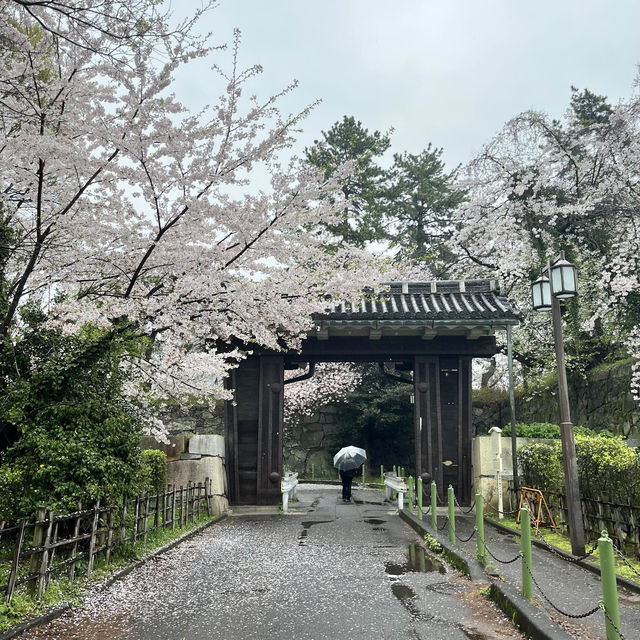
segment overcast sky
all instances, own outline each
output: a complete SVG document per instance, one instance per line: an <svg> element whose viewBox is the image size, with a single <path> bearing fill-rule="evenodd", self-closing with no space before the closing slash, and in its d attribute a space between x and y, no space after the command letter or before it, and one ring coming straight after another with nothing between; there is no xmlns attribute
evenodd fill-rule
<svg viewBox="0 0 640 640"><path fill-rule="evenodd" d="M560 117L569 102L571 85L607 95L613 103L632 95L640 56L640 1L636 0L408 0L225 0L207 17L206 25L220 42L230 42L234 26L242 29L241 63L260 63L265 70L254 91L264 97L296 78L301 85L285 105L287 111L300 109L319 98L322 102L305 122L299 145L300 151L344 115L353 115L370 130L394 128L392 151L420 152L430 142L442 148L449 167L468 161L510 117L531 107ZM206 75L200 72L182 77L177 88L182 99L196 104L208 101ZM197 0L186 0L182 9Z"/></svg>

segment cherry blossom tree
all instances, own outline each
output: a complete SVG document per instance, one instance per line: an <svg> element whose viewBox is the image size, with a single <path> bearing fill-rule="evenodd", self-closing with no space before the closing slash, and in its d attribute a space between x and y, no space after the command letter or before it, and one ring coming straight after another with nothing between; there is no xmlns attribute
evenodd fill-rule
<svg viewBox="0 0 640 640"><path fill-rule="evenodd" d="M314 375L308 379L290 383L285 385L285 423L289 425L294 421L305 416L311 416L323 406L343 400L356 389L362 380L362 371L348 363L321 363L316 365ZM287 372L290 379L300 373L299 371Z"/></svg>
<svg viewBox="0 0 640 640"><path fill-rule="evenodd" d="M328 296L347 298L380 280L371 254L343 245L328 253L317 222L336 223L345 204L336 188L348 167L341 168L329 179L288 155L295 131L310 108L293 115L282 115L278 100L295 88L295 83L262 101L250 94L251 81L262 71L259 65L244 68L240 62L240 37L237 32L228 53L193 35L197 17L174 26L153 0L124 3L89 0L64 3L13 1L0 8L2 39L0 90L0 207L5 287L0 324L1 338L12 341L19 330L18 311L27 299L40 299L49 309L51 318L69 332L91 323L103 328L127 325L150 339L147 358L129 358L128 365L137 375L130 394L156 399L168 394L223 394L220 381L243 354L218 348L222 342L253 343L277 349L296 347ZM190 111L172 92L175 78L191 60L213 58L208 88L220 87L221 95L198 113Z"/></svg>
<svg viewBox="0 0 640 640"><path fill-rule="evenodd" d="M592 366L608 356L615 356L623 344L629 354L639 357L638 328L640 321L640 266L639 262L640 222L640 100L637 92L617 106L610 106L602 96L574 89L570 106L562 122L556 121L541 113L527 111L510 121L467 168L466 183L470 197L457 211L461 228L454 238L458 248L467 258L462 268L468 273L491 271L500 277L512 299L527 308L531 281L540 275L541 267L561 249L577 265L580 275L579 296L567 305L569 354L586 360L586 366ZM531 312L520 335L519 354L523 362L534 368L543 367L545 358L540 347L550 356L548 319ZM634 386L637 395L640 372L636 368Z"/></svg>

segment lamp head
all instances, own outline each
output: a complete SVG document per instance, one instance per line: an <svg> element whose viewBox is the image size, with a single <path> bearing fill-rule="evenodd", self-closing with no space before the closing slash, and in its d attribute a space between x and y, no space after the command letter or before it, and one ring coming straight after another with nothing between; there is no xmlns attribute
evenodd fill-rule
<svg viewBox="0 0 640 640"><path fill-rule="evenodd" d="M565 299L573 297L577 294L577 279L575 266L562 257L560 259L551 264L550 275L552 295L558 299Z"/></svg>
<svg viewBox="0 0 640 640"><path fill-rule="evenodd" d="M537 311L550 311L552 307L550 282L548 278L544 276L542 276L532 284L532 293L533 309Z"/></svg>

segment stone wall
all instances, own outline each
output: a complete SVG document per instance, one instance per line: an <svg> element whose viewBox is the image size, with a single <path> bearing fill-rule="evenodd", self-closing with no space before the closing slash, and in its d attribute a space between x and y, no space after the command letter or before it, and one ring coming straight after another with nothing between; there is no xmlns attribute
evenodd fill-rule
<svg viewBox="0 0 640 640"><path fill-rule="evenodd" d="M177 406L169 409L160 415L159 417L167 428L170 435L175 435L185 433L206 435L213 434L224 437L225 432L224 427L224 402L219 402L212 408L201 405L195 405L188 407Z"/></svg>
<svg viewBox="0 0 640 640"><path fill-rule="evenodd" d="M285 426L284 448L284 469L297 472L301 478L312 478L312 468L316 478L337 478L337 473L333 467L332 457L329 448L331 447L330 440L336 432L335 417L335 408L326 405L317 413L311 416L305 416L296 424Z"/></svg>
<svg viewBox="0 0 640 640"><path fill-rule="evenodd" d="M605 429L626 437L632 442L640 441L640 406L634 402L630 392L631 363L624 363L619 365L594 371L586 380L570 381L570 404L572 420L576 424L599 431ZM516 422L546 422L558 424L559 420L559 410L557 394L557 382L553 379L549 379L547 384L542 384L527 393L521 388L516 389ZM493 391L489 394L482 393L474 395L473 418L476 434L485 434L493 426L503 427L510 422L509 402L507 391Z"/></svg>
<svg viewBox="0 0 640 640"><path fill-rule="evenodd" d="M189 483L193 484L204 483L207 478L211 480L214 511L220 513L228 510L228 498L226 482L225 457L225 446L224 439L221 435L213 434L205 434L191 435L182 434L169 437L169 443L162 443L149 436L143 437L140 444L143 449L158 449L164 451L167 455L167 484L185 488Z"/></svg>

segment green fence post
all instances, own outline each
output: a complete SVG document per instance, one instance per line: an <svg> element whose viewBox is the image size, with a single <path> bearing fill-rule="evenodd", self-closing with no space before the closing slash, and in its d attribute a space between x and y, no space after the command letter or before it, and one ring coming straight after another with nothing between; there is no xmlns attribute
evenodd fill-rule
<svg viewBox="0 0 640 640"><path fill-rule="evenodd" d="M530 518L530 513L526 506L521 508L520 513L521 544L522 564L522 578L523 594L530 602L533 598L532 563L531 535Z"/></svg>
<svg viewBox="0 0 640 640"><path fill-rule="evenodd" d="M422 520L423 516L423 497L422 492L423 494L422 487L423 483L421 477L418 477L417 482L417 515L418 519Z"/></svg>
<svg viewBox="0 0 640 640"><path fill-rule="evenodd" d="M362 486L364 489L365 485L365 467L363 463L362 468Z"/></svg>
<svg viewBox="0 0 640 640"><path fill-rule="evenodd" d="M392 468L394 475L397 475L397 470L396 465L393 465L393 470Z"/></svg>
<svg viewBox="0 0 640 640"><path fill-rule="evenodd" d="M384 481L384 468L382 464L380 466L380 481L383 485Z"/></svg>
<svg viewBox="0 0 640 640"><path fill-rule="evenodd" d="M434 480L431 483L431 501L432 523L433 532L437 532L437 486Z"/></svg>
<svg viewBox="0 0 640 640"><path fill-rule="evenodd" d="M620 626L619 610L614 556L612 543L606 531L604 529L598 541L598 547L600 560L601 576L601 580L604 604L606 614L605 618L606 632L606 636L607 640L620 640L620 636L619 632Z"/></svg>
<svg viewBox="0 0 640 640"><path fill-rule="evenodd" d="M312 467L311 472L312 470L311 476L312 474L312 480L315 480L315 467L314 463L312 463Z"/></svg>
<svg viewBox="0 0 640 640"><path fill-rule="evenodd" d="M409 476L407 481L408 489L407 494L408 502L408 506L410 513L414 514L414 480L413 476Z"/></svg>
<svg viewBox="0 0 640 640"><path fill-rule="evenodd" d="M486 551L484 543L484 525L483 502L483 498L481 493L477 492L475 495L476 519L477 559L484 563L486 559Z"/></svg>
<svg viewBox="0 0 640 640"><path fill-rule="evenodd" d="M449 484L448 491L448 507L449 529L449 539L452 544L455 544L455 522L454 499L454 492L453 487Z"/></svg>

